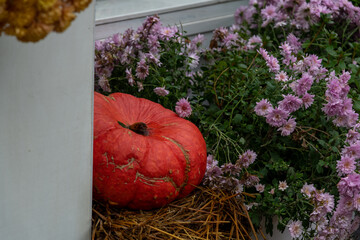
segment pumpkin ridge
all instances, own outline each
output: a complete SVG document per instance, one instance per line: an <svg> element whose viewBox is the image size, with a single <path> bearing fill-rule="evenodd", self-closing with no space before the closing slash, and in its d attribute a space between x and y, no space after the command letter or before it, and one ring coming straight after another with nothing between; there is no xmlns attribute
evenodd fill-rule
<svg viewBox="0 0 360 240"><path fill-rule="evenodd" d="M115 164L115 160L113 156L111 156L111 160L109 163L109 159L107 154L109 153L105 152L103 155L106 159L106 166L108 169L109 165L113 165L114 167L113 171L114 173L116 169L118 169L122 170L127 167L130 169L134 167L132 166L131 165L137 160L134 158L133 157L128 159L128 163L123 165L117 164Z"/></svg>
<svg viewBox="0 0 360 240"><path fill-rule="evenodd" d="M184 181L179 187L179 194L187 184L189 179L190 165L190 160L189 156L187 152L188 152L180 143L173 139L163 136L162 137L164 138L175 144L182 152L184 156L186 161L186 165L184 173L185 173L185 177Z"/></svg>
<svg viewBox="0 0 360 240"><path fill-rule="evenodd" d="M156 177L150 178L152 177L146 177L146 176L142 174L138 171L136 172L136 176L134 182L134 183L138 180L143 183L151 186L155 186L155 185L151 183L164 182L170 182L178 191L178 188L176 184L173 180L173 179L168 176L162 177ZM148 182L145 182L146 181Z"/></svg>

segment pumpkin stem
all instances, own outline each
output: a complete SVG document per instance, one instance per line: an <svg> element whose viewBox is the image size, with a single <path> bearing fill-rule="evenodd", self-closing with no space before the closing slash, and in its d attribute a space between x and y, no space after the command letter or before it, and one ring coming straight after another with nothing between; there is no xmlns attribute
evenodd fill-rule
<svg viewBox="0 0 360 240"><path fill-rule="evenodd" d="M138 134L145 136L148 136L149 134L148 128L146 124L142 122L137 122L129 126L129 129L133 131Z"/></svg>

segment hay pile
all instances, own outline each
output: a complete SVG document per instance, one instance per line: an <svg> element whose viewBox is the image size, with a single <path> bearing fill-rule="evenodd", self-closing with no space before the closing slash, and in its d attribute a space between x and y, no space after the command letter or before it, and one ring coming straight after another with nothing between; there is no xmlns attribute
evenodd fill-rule
<svg viewBox="0 0 360 240"><path fill-rule="evenodd" d="M93 206L92 231L92 240L133 240L152 239L157 240L172 239L176 240L185 239L207 239L211 240L234 239L246 240L257 239L256 234L243 201L245 195L252 197L252 195L244 193L242 196L232 195L222 192L216 191L206 188L199 187L192 194L185 198L178 200L163 208L149 211L139 211L124 209L120 209L115 206L94 201Z"/></svg>

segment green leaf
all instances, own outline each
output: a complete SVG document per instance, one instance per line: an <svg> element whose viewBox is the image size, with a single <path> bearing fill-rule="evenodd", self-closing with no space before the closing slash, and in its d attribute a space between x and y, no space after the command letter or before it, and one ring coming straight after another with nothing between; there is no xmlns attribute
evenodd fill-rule
<svg viewBox="0 0 360 240"><path fill-rule="evenodd" d="M339 66L341 69L342 70L346 68L345 62L343 61L342 60L339 64Z"/></svg>
<svg viewBox="0 0 360 240"><path fill-rule="evenodd" d="M329 55L330 54L332 56L336 57L338 55L336 51L334 51L333 46L327 46L325 49Z"/></svg>
<svg viewBox="0 0 360 240"><path fill-rule="evenodd" d="M247 69L247 66L244 64L239 64L238 67L243 69Z"/></svg>
<svg viewBox="0 0 360 240"><path fill-rule="evenodd" d="M236 114L234 118L232 120L233 124L236 125L240 125L243 118L244 117L240 114Z"/></svg>

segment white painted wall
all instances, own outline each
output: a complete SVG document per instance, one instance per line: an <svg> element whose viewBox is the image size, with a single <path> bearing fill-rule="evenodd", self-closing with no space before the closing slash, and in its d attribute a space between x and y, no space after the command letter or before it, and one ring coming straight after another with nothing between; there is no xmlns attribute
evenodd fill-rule
<svg viewBox="0 0 360 240"><path fill-rule="evenodd" d="M96 3L96 16L95 39L98 40L108 37L116 33L123 32L128 28L132 28L137 29L143 23L147 16L158 14L163 25L175 25L182 26L183 30L187 32L187 35L191 37L199 33L204 34L206 39L204 45L207 47L211 39L213 30L222 26L231 26L234 22L234 14L236 9L242 5L248 5L248 0L159 0L135 0L129 1L107 0L98 0Z"/></svg>
<svg viewBox="0 0 360 240"><path fill-rule="evenodd" d="M91 218L91 185L92 163L92 110L93 88L93 48L94 2L85 11L80 13L77 18L65 32L60 34L52 33L38 43L22 43L12 37L1 35L0 40L0 240L90 240Z"/></svg>

